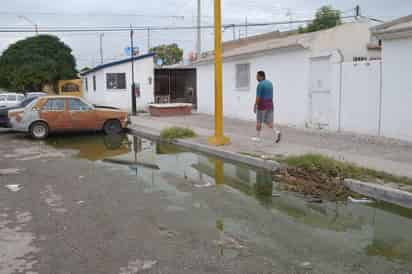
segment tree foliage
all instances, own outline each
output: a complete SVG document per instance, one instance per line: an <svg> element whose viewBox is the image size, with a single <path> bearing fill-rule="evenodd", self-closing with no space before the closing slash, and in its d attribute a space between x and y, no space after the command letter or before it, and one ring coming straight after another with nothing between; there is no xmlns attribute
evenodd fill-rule
<svg viewBox="0 0 412 274"><path fill-rule="evenodd" d="M17 42L11 45L5 50L0 58L0 86L10 90L40 90L44 84L51 84L55 85L58 80L75 78L77 74L75 59L72 54L72 50L57 37L49 35L38 35Z"/></svg>
<svg viewBox="0 0 412 274"><path fill-rule="evenodd" d="M174 44L165 45L161 45L150 49L150 53L155 53L155 60L161 59L162 60L164 65L171 65L176 64L182 61L183 57L183 50L179 48L177 44L173 43Z"/></svg>
<svg viewBox="0 0 412 274"><path fill-rule="evenodd" d="M341 12L338 10L333 9L331 6L322 6L316 13L315 20L306 27L300 27L299 32L303 33L319 31L320 30L332 28L342 23L341 18Z"/></svg>

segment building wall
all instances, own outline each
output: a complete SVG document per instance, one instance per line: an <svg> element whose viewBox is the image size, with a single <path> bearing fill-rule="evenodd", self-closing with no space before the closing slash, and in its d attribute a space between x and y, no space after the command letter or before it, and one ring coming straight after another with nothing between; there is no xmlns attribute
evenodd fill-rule
<svg viewBox="0 0 412 274"><path fill-rule="evenodd" d="M121 108L131 111L131 86L132 82L131 67L131 62L126 63L109 67L93 72L83 76L83 83L84 97L91 103ZM144 110L150 102L154 102L154 65L153 58L146 58L134 61L135 71L135 83L140 85L140 94L141 96L136 99L138 110ZM126 73L126 89L112 90L106 88L106 73ZM96 75L96 91L93 90L93 76ZM85 77L88 77L88 91L85 87Z"/></svg>
<svg viewBox="0 0 412 274"><path fill-rule="evenodd" d="M306 121L308 109L308 77L309 63L308 59L309 51L302 49L284 49L265 53L264 55L250 56L240 59L225 60L223 67L223 79L224 115L228 117L238 118L248 120L255 120L255 115L253 110L256 94L256 71L263 70L267 73L267 78L273 82L275 91L275 119L277 123L300 126L304 126ZM198 88L198 111L202 113L214 114L214 65L210 63L197 66ZM242 90L236 89L236 64L242 64L245 63L250 63L250 87Z"/></svg>
<svg viewBox="0 0 412 274"><path fill-rule="evenodd" d="M362 134L372 135L376 136L380 134L379 129L380 96L381 88L380 82L381 76L381 61L373 61L371 62L363 62L355 63L351 62L342 64L342 89L341 112L341 124L340 126L342 131L354 132Z"/></svg>
<svg viewBox="0 0 412 274"><path fill-rule="evenodd" d="M382 132L385 136L403 139L412 141L412 83L411 79L412 71L412 38L407 39L385 40L383 43L383 80L382 124Z"/></svg>
<svg viewBox="0 0 412 274"><path fill-rule="evenodd" d="M329 51L339 49L342 55L344 62L349 62L353 60L353 57L371 57L375 58L379 56L379 53L369 53L367 46L371 41L371 33L370 29L371 25L368 21L360 21L356 22L343 24L337 27L327 30L317 32L314 39L308 42L313 52L317 55L318 52Z"/></svg>

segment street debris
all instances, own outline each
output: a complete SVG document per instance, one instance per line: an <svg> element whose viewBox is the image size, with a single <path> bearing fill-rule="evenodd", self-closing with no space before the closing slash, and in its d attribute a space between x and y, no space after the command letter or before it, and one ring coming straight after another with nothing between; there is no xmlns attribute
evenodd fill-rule
<svg viewBox="0 0 412 274"><path fill-rule="evenodd" d="M309 262L302 262L300 265L301 268L308 269L312 269L312 264Z"/></svg>
<svg viewBox="0 0 412 274"><path fill-rule="evenodd" d="M374 202L375 201L366 198L356 199L350 196L349 195L348 200L353 203L364 204L369 204Z"/></svg>
<svg viewBox="0 0 412 274"><path fill-rule="evenodd" d="M82 201L78 201L77 203L78 205L82 205L86 202Z"/></svg>
<svg viewBox="0 0 412 274"><path fill-rule="evenodd" d="M135 274L141 271L147 270L153 268L157 263L157 261L153 260L143 260L137 259L137 260L130 262L129 263L127 267L121 267L120 270L119 274Z"/></svg>
<svg viewBox="0 0 412 274"><path fill-rule="evenodd" d="M13 192L17 192L21 190L23 188L18 184L13 184L9 185L4 186L9 189L9 190Z"/></svg>
<svg viewBox="0 0 412 274"><path fill-rule="evenodd" d="M316 198L316 202L320 202L320 200L343 201L347 199L352 193L343 183L343 179L329 176L321 171L308 171L302 168L294 167L281 167L274 175L275 181L279 182L279 190L296 192ZM315 200L311 201L315 203Z"/></svg>

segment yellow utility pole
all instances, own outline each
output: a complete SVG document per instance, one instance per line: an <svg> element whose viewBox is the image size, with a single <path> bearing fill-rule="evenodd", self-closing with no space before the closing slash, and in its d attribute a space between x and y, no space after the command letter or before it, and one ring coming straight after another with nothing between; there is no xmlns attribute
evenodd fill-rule
<svg viewBox="0 0 412 274"><path fill-rule="evenodd" d="M215 135L209 138L209 144L217 146L225 145L230 143L230 139L224 135L223 130L223 98L222 91L223 87L222 80L222 37L221 33L222 29L221 16L221 0L214 0L214 9L215 31Z"/></svg>

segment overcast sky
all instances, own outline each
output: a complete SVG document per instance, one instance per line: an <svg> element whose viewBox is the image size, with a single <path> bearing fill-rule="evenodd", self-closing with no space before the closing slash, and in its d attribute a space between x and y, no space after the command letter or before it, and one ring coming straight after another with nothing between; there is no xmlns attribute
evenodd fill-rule
<svg viewBox="0 0 412 274"><path fill-rule="evenodd" d="M138 0L73 0L67 1L45 0L1 0L0 21L0 27L27 27L31 24L18 16L25 16L39 25L40 30L44 27L91 26L128 26L132 24L136 26L183 26L195 25L196 6L197 0L152 0L148 1ZM354 7L359 4L364 15L384 20L388 20L405 15L412 14L412 0L406 0L276 0L222 0L223 21L227 24L238 23L244 23L247 16L249 22L262 22L312 18L317 8L323 5L328 4L344 12L344 15L352 15ZM99 48L99 33L76 33L56 34L72 48L78 64L78 68L97 65L100 61ZM196 35L194 30L152 31L151 36L151 45L175 42L185 49L185 57L191 51L195 49L195 39ZM108 62L125 57L123 49L129 45L129 32L115 33L105 32L103 40L104 60ZM31 34L0 33L0 51L4 50L10 44ZM213 8L213 0L202 0L202 24L209 26L212 22ZM135 42L143 52L147 52L147 32L140 31L135 33ZM203 30L203 50L211 49L213 44L213 35L212 30ZM281 26L248 28L249 35L278 29L282 30L290 26ZM224 39L228 40L233 38L232 30L224 31ZM245 36L245 29L236 29L236 38Z"/></svg>

